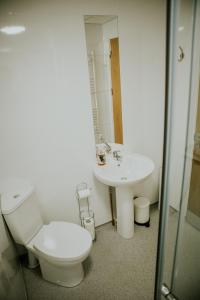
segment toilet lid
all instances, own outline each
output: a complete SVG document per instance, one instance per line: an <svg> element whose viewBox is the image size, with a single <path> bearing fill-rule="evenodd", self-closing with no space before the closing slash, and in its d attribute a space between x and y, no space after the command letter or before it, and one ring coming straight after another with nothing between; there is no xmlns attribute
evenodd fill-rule
<svg viewBox="0 0 200 300"><path fill-rule="evenodd" d="M79 225L73 223L63 222L51 222L50 224L42 226L43 227L35 238L33 243L33 247L44 254L57 260L63 260L68 261L75 260L80 258L90 250L92 243L92 239L90 233Z"/></svg>

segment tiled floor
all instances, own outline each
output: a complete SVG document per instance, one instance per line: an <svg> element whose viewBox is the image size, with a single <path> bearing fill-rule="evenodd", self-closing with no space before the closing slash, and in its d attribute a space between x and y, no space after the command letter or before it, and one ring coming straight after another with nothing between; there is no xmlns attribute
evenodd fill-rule
<svg viewBox="0 0 200 300"><path fill-rule="evenodd" d="M121 238L111 224L111 222L96 229L97 240L94 244L89 258L84 262L85 277L81 284L73 288L66 288L52 284L43 280L41 276L39 267L33 271L29 270L24 266L24 271L28 292L29 300L62 300L66 299L71 300L95 300L99 299L114 300L149 300L153 299L155 269L158 225L158 211L155 205L151 208L151 224L150 228L135 225L135 233L133 238L128 240Z"/></svg>

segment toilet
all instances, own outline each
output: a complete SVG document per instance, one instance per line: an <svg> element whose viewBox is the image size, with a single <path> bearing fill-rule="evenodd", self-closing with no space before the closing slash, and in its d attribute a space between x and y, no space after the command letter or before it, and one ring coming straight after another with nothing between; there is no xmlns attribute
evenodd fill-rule
<svg viewBox="0 0 200 300"><path fill-rule="evenodd" d="M1 209L4 216L5 220L14 239L17 244L24 245L28 251L29 267L33 268L37 266L39 261L42 275L44 279L56 284L67 287L73 287L77 285L83 280L84 274L82 263L89 255L92 245L92 239L90 233L82 227L73 223L57 221L53 221L46 225L43 222L37 202L34 195L34 187L29 183L22 180L10 180L3 184L4 188L1 191Z"/></svg>

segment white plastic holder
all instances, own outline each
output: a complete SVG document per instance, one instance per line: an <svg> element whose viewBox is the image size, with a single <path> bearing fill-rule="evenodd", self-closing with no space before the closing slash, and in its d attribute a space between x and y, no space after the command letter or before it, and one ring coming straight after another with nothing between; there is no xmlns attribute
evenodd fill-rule
<svg viewBox="0 0 200 300"><path fill-rule="evenodd" d="M79 183L81 184L77 185L76 191L79 207L79 215L81 223L82 228L83 227L89 232L91 236L93 241L96 240L95 229L95 223L94 212L90 209L89 204L90 189L88 187L87 183ZM83 210L83 200L86 200L86 206Z"/></svg>

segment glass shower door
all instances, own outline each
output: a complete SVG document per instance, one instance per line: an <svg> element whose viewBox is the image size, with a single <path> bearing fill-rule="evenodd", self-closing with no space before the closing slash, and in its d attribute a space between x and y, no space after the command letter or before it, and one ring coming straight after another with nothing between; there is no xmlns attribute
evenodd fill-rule
<svg viewBox="0 0 200 300"><path fill-rule="evenodd" d="M199 66L200 50L200 1L190 0L167 1L168 18L167 16L167 50L166 73L166 101L165 124L165 135L163 164L163 168L159 232L156 273L155 300L166 299L193 300L200 299L200 102L199 79L200 70Z"/></svg>
<svg viewBox="0 0 200 300"><path fill-rule="evenodd" d="M183 189L187 190L186 199L183 199L183 206L179 222L179 226L176 250L176 256L174 260L174 265L172 287L174 294L178 296L178 299L189 300L187 299L196 300L200 299L200 89L198 95L198 102L196 118L196 129L193 138L194 136L193 152L190 151L191 146L189 142L188 145L189 149L186 152L186 166L185 171L190 173L190 178L185 177L183 184ZM192 119L189 121L192 123Z"/></svg>

